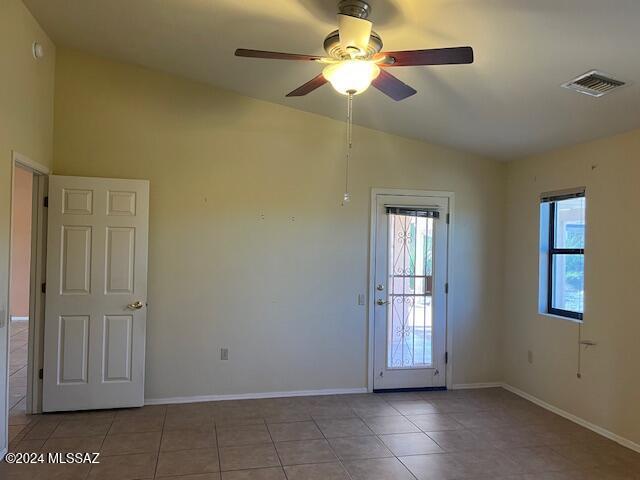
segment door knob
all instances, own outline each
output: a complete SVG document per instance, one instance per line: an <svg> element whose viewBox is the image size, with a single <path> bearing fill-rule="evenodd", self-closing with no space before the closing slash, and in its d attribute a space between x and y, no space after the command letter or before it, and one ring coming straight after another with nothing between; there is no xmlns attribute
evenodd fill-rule
<svg viewBox="0 0 640 480"><path fill-rule="evenodd" d="M141 301L137 301L133 303L127 305L127 308L131 310L137 310L141 309L144 305Z"/></svg>
<svg viewBox="0 0 640 480"><path fill-rule="evenodd" d="M385 301L381 299L378 299L376 302L377 305L381 306L390 303L387 301Z"/></svg>

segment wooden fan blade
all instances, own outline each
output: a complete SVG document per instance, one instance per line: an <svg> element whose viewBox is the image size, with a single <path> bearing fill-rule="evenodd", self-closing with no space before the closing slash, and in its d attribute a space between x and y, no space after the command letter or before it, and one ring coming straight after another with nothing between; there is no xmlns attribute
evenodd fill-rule
<svg viewBox="0 0 640 480"><path fill-rule="evenodd" d="M311 92L327 83L327 81L322 73L321 73L309 81L286 95L287 97L302 96L306 95Z"/></svg>
<svg viewBox="0 0 640 480"><path fill-rule="evenodd" d="M391 67L430 65L463 64L468 64L473 63L474 59L473 48L468 47L461 47L418 50L387 52L380 53L379 56L385 56L390 61L387 63L381 63L380 66Z"/></svg>
<svg viewBox="0 0 640 480"><path fill-rule="evenodd" d="M372 82L373 86L393 99L399 101L404 99L417 93L417 91L394 76L384 70L381 70L379 75Z"/></svg>
<svg viewBox="0 0 640 480"><path fill-rule="evenodd" d="M321 60L323 57L307 55L276 52L245 49L237 49L235 52L235 56L254 58L286 60L315 61Z"/></svg>

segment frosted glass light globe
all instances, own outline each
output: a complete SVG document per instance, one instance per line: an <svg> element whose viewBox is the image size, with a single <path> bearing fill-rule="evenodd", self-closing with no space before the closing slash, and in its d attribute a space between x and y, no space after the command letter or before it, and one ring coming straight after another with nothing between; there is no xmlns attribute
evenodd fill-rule
<svg viewBox="0 0 640 480"><path fill-rule="evenodd" d="M323 69L323 75L331 84L336 91L344 95L351 94L359 94L365 91L369 87L371 83L380 73L380 69L376 63L364 60L348 60L338 63L329 65Z"/></svg>

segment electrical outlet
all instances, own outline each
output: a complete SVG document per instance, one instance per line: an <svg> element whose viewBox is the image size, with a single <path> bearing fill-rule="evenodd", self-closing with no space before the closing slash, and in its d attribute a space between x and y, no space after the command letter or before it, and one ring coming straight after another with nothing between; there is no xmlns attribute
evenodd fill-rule
<svg viewBox="0 0 640 480"><path fill-rule="evenodd" d="M221 348L220 352L221 356L221 360L225 360L225 361L229 359L229 352L228 348Z"/></svg>
<svg viewBox="0 0 640 480"><path fill-rule="evenodd" d="M534 360L533 359L533 354L532 350L528 350L527 353L527 355L528 363L533 364Z"/></svg>
<svg viewBox="0 0 640 480"><path fill-rule="evenodd" d="M365 305L365 295L363 294L358 294L358 305L362 306Z"/></svg>

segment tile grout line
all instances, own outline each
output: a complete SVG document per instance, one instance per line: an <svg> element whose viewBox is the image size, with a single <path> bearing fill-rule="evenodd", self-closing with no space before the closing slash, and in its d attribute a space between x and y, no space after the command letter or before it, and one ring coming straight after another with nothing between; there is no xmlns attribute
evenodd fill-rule
<svg viewBox="0 0 640 480"><path fill-rule="evenodd" d="M217 416L215 413L215 408L213 405L210 407L212 410L212 416L214 424L214 428L216 443L216 451L218 459L218 469L220 478L222 479L222 469L220 449L220 445L218 437L218 426L216 418Z"/></svg>
<svg viewBox="0 0 640 480"><path fill-rule="evenodd" d="M115 413L107 430L103 438L99 448L98 451L101 452L105 441L106 441L106 438L110 431L117 415L117 413ZM87 472L86 477L85 475L85 480L88 479L93 469L93 465L91 465Z"/></svg>
<svg viewBox="0 0 640 480"><path fill-rule="evenodd" d="M167 407L165 406L163 414L162 426L160 432L160 441L158 445L158 451L157 451L153 477L155 479L157 475L157 471L161 452L162 441L164 437L164 433L165 429L166 419L168 411Z"/></svg>
<svg viewBox="0 0 640 480"><path fill-rule="evenodd" d="M282 459L278 450L275 442L271 433L267 421L266 423L266 418L262 418L265 422L265 428L267 431L272 443L280 464L280 467L285 477L285 479L288 479L288 476L284 468L284 463L283 465Z"/></svg>
<svg viewBox="0 0 640 480"><path fill-rule="evenodd" d="M328 439L325 434L317 423L317 419L311 415L312 420L320 432L327 443L329 447L336 457L339 463L349 478L349 479L353 480L353 476L352 476L344 462L336 452ZM354 415L359 418L357 414L353 408L349 404L348 406Z"/></svg>
<svg viewBox="0 0 640 480"><path fill-rule="evenodd" d="M400 459L384 442L377 433L376 436L383 445L385 445L393 455L393 456L405 469L413 478L417 480L417 478L414 474ZM400 416L411 423L412 423L406 416L406 415L401 412L397 409L390 403L384 400L388 405L400 414ZM362 419L365 424L366 424L366 420ZM432 403L426 402L430 405ZM422 400L425 401L427 400Z"/></svg>

